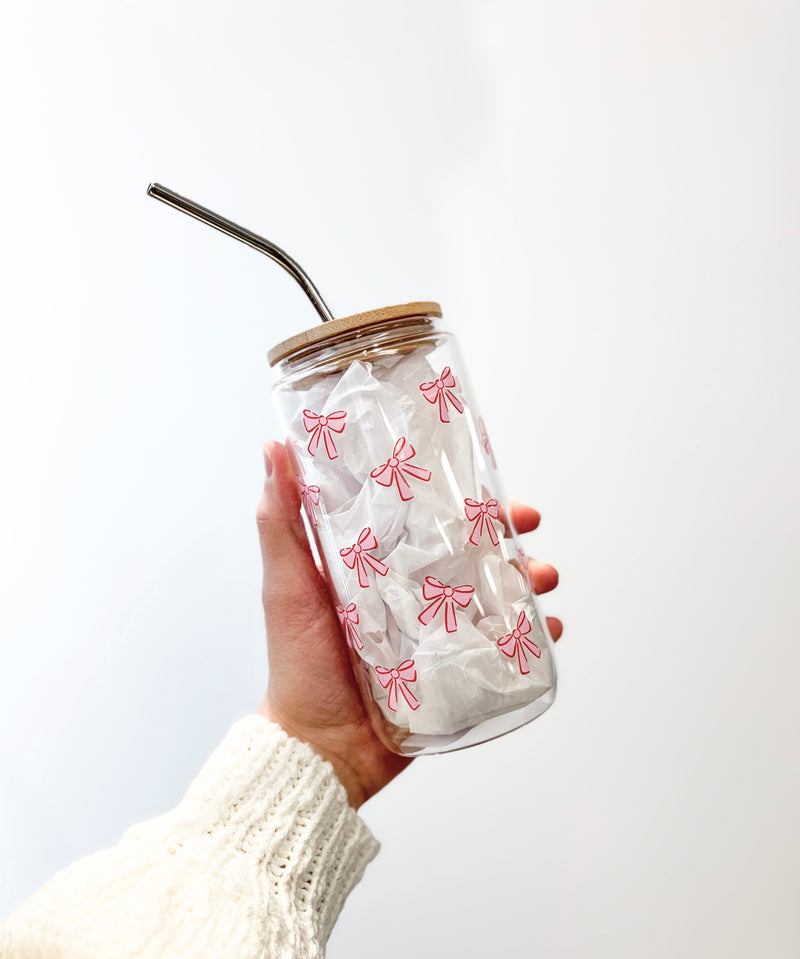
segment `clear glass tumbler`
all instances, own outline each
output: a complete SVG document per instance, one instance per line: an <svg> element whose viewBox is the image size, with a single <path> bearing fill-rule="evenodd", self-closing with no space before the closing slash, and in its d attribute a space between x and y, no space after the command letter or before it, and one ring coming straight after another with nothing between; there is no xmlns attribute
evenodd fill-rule
<svg viewBox="0 0 800 959"><path fill-rule="evenodd" d="M390 749L407 756L448 751L476 744L514 730L544 712L554 700L556 681L550 635L528 578L526 564L508 517L506 500L487 431L454 336L438 327L441 310L436 303L413 303L335 320L279 343L268 355L279 376L272 394L285 427L310 532L329 581L359 687L377 734Z"/></svg>

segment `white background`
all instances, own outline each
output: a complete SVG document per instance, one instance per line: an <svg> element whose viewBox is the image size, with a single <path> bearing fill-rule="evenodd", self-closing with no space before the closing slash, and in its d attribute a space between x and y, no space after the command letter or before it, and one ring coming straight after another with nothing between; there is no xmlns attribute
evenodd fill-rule
<svg viewBox="0 0 800 959"><path fill-rule="evenodd" d="M800 213L798 110L800 7L790 2L435 2L57 2L17 4L5 12L0 47L3 153L0 543L0 917L73 859L115 841L129 824L170 808L231 722L259 705L266 672L254 510L261 486L261 441L281 434L270 404L266 349L317 319L297 287L271 262L145 196L155 179L276 240L308 268L337 316L419 298L440 300L469 361L509 492L539 507L544 521L526 548L559 567L562 583L542 604L565 621L557 705L525 730L462 754L421 760L362 810L384 848L347 905L330 943L329 957L791 957L800 949L798 869L800 621L797 610Z"/></svg>

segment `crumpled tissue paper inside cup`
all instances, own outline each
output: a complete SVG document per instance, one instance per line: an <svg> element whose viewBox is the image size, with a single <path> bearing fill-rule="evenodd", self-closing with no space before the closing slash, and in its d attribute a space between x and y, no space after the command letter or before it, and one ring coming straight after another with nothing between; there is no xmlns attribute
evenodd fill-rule
<svg viewBox="0 0 800 959"><path fill-rule="evenodd" d="M357 651L359 680L397 736L446 738L488 719L527 704L552 688L554 676L549 648L526 577L520 572L516 540L501 519L484 519L493 525L497 542L465 515L465 499L484 501L494 497L505 511L499 478L486 451L478 412L465 402L461 413L451 404L448 422L442 422L438 405L427 401L419 385L437 380L436 350L418 351L371 361L354 360L342 371L324 375L302 389L282 389L278 399L289 427L289 441L305 483L320 486L316 530L338 604L356 603L359 619L357 630L364 648ZM475 590L466 606L452 606L449 632L445 599L426 624L418 618L433 601L425 598L426 576L448 587L472 586ZM365 562L366 587L359 584L358 567L349 568L340 556L366 536L369 529L377 545L367 551L385 570L381 574ZM345 412L343 429L330 431L332 455L320 430L315 455L308 453L311 436L305 410L319 417ZM513 640L502 650L497 641L512 633L523 610L531 626L525 637L540 649L539 657L518 649ZM400 480L387 471L392 483L382 486L371 473L389 462L401 438L407 441L401 452L414 454L400 462ZM412 709L400 685L382 685L380 677L411 659L415 665L406 669L408 698L420 705ZM521 669L520 654L530 663L527 674ZM430 471L429 479L414 475L417 470ZM476 528L477 546L468 539Z"/></svg>

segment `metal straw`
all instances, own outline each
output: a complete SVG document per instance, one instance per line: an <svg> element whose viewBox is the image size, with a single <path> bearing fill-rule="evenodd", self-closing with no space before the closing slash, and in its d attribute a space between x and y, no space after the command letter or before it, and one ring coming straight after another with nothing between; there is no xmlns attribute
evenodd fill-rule
<svg viewBox="0 0 800 959"><path fill-rule="evenodd" d="M333 316L316 287L304 270L283 250L268 240L157 183L150 183L147 194L244 243L269 257L281 266L294 277L309 298L324 322L332 320Z"/></svg>

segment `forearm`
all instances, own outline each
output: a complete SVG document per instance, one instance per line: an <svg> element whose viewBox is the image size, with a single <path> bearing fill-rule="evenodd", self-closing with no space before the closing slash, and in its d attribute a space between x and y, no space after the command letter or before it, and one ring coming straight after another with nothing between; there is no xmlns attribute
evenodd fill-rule
<svg viewBox="0 0 800 959"><path fill-rule="evenodd" d="M6 959L63 957L69 959L195 955L268 959L320 956L345 899L377 851L377 844L348 803L347 796L331 767L308 747L257 715L238 721L193 782L184 800L167 814L129 829L117 846L85 858L57 874L0 928L0 954Z"/></svg>

